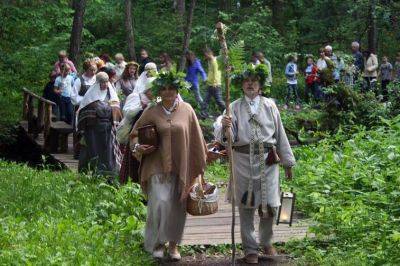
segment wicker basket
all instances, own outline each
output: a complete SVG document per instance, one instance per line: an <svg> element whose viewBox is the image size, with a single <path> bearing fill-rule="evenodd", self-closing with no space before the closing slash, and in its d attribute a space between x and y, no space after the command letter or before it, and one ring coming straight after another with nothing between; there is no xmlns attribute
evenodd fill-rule
<svg viewBox="0 0 400 266"><path fill-rule="evenodd" d="M213 214L218 211L218 191L217 187L211 195L204 194L202 182L197 179L199 182L192 187L188 197L187 204L187 212L194 216L204 216Z"/></svg>

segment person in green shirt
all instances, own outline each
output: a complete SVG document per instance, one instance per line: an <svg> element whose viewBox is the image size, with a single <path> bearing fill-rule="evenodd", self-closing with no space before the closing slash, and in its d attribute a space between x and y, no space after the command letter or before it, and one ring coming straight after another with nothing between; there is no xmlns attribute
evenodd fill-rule
<svg viewBox="0 0 400 266"><path fill-rule="evenodd" d="M204 115L208 116L208 106L212 97L214 97L217 104L219 108L221 113L225 110L225 104L222 98L221 85L221 72L219 68L217 60L212 50L207 47L204 51L205 57L208 63L208 69L206 85L207 83L207 89L202 112Z"/></svg>

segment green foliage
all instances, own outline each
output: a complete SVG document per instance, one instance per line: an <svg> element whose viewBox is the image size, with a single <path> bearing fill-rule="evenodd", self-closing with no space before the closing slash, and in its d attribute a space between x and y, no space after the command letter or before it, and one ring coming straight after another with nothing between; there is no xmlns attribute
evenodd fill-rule
<svg viewBox="0 0 400 266"><path fill-rule="evenodd" d="M400 202L400 170L398 166L400 162L400 116L390 120L382 120L383 125L368 130L360 125L350 137L347 132L341 131L315 145L298 147L294 149L297 164L294 169L294 179L290 182L282 179L282 185L284 189L293 188L297 196L296 208L311 218L311 233L315 234L314 238L288 242L283 249L295 256L296 263L300 265L396 265L400 263L400 219L400 209L396 202ZM221 174L212 174L220 180L225 180L227 169L216 168L213 164L214 169L221 170Z"/></svg>
<svg viewBox="0 0 400 266"><path fill-rule="evenodd" d="M61 264L122 265L130 264L134 262L149 266L153 261L145 254L141 245L143 240L141 232L146 213L139 187L130 183L118 189L109 185L98 179L91 179L87 177L78 178L69 172L36 171L24 166L0 161L0 180L2 184L0 191L0 264L8 265L12 264L45 265Z"/></svg>
<svg viewBox="0 0 400 266"><path fill-rule="evenodd" d="M284 41L274 28L270 26L271 20L271 14L269 9L260 1L252 1L251 7L247 8L244 8L242 12L237 12L228 13L220 12L219 16L228 27L227 36L227 40L234 43L240 40L245 42L246 54L247 58L250 58L250 54L255 50L259 50L264 52L269 60L274 64L278 64L281 60L284 49ZM229 42L227 46L231 46Z"/></svg>
<svg viewBox="0 0 400 266"><path fill-rule="evenodd" d="M390 114L390 115L395 116L400 114L400 82L394 82L390 84L389 84L387 88L388 90L388 101L386 105L389 110Z"/></svg>
<svg viewBox="0 0 400 266"><path fill-rule="evenodd" d="M205 179L215 184L221 183L222 182L226 184L229 179L228 169L228 165L223 163L215 162L209 165L208 164L207 170L205 174Z"/></svg>
<svg viewBox="0 0 400 266"><path fill-rule="evenodd" d="M22 95L21 88L26 87L41 94L41 89L46 83L49 74L56 59L57 51L66 48L68 43L70 28L72 24L72 11L67 4L48 4L44 5L33 2L24 7L19 7L11 5L2 5L0 8L0 31L1 35L0 50L0 105L7 108L0 108L0 124L7 126L18 121L21 115L22 107Z"/></svg>
<svg viewBox="0 0 400 266"><path fill-rule="evenodd" d="M282 122L289 137L294 134L297 134L301 141L307 141L307 139L324 137L327 133L327 129L322 127L322 120L324 113L319 110L313 109L306 105L305 104L300 112L288 110L281 110L281 116Z"/></svg>
<svg viewBox="0 0 400 266"><path fill-rule="evenodd" d="M264 64L260 64L254 67L255 66L250 64L243 67L242 66L242 71L236 70L234 72L232 76L232 83L239 87L241 87L243 81L250 78L254 78L260 81L261 86L264 84L266 79L268 75L268 67Z"/></svg>
<svg viewBox="0 0 400 266"><path fill-rule="evenodd" d="M351 136L350 140L345 132L340 132L332 138L321 142L315 146L302 147L295 150L298 163L295 169L295 178L292 184L297 194L298 208L307 213L316 222L311 231L316 235L316 239L288 244L288 250L299 256L300 264L323 265L353 265L354 261L358 265L394 265L400 263L399 221L400 211L398 204L393 204L400 201L399 185L400 141L400 116L392 120L384 120L384 125L368 130L362 127L357 128L359 132ZM340 146L335 145L340 142Z"/></svg>
<svg viewBox="0 0 400 266"><path fill-rule="evenodd" d="M181 91L190 89L190 83L189 83L184 79L185 77L185 73L173 70L171 71L161 71L156 75L156 79L152 82L151 87L153 95L159 95L160 90L164 88L171 87L175 88L176 89L181 92Z"/></svg>
<svg viewBox="0 0 400 266"><path fill-rule="evenodd" d="M229 63L236 72L243 72L246 61L245 56L245 48L244 41L238 41L234 43L229 47L228 55L229 53Z"/></svg>
<svg viewBox="0 0 400 266"><path fill-rule="evenodd" d="M334 131L338 129L340 125L348 125L361 124L369 127L378 124L380 121L380 117L388 117L388 110L385 105L377 100L373 92L363 93L357 92L357 87L352 88L341 83L329 87L324 90L329 100L322 106L325 113L322 119L325 128Z"/></svg>

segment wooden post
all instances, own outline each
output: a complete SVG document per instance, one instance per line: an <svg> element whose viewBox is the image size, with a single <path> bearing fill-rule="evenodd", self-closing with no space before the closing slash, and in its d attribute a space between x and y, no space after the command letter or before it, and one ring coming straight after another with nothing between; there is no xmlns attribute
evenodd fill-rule
<svg viewBox="0 0 400 266"><path fill-rule="evenodd" d="M37 126L38 134L43 131L44 122L45 104L44 102L39 100L38 103L38 109L37 122Z"/></svg>
<svg viewBox="0 0 400 266"><path fill-rule="evenodd" d="M45 150L48 150L49 146L49 141L48 136L49 138L49 133L51 125L52 107L52 105L48 103L45 104L44 124L44 128L43 132L44 138L44 146Z"/></svg>
<svg viewBox="0 0 400 266"><path fill-rule="evenodd" d="M34 125L33 126L34 108L33 101L34 97L30 96L28 98L27 106L27 111L28 129L28 134L34 133L31 131L33 131Z"/></svg>
<svg viewBox="0 0 400 266"><path fill-rule="evenodd" d="M28 118L28 100L30 96L29 94L24 91L23 92L23 109L22 116L23 120L27 120Z"/></svg>

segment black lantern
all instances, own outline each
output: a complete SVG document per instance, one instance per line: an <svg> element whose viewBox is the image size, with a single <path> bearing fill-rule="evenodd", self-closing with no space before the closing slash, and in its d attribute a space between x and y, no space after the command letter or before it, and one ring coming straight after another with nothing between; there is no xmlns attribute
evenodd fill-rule
<svg viewBox="0 0 400 266"><path fill-rule="evenodd" d="M277 225L281 223L284 224L289 224L289 226L292 226L293 215L295 202L295 193L291 192L281 192L281 205L279 208L277 219Z"/></svg>

